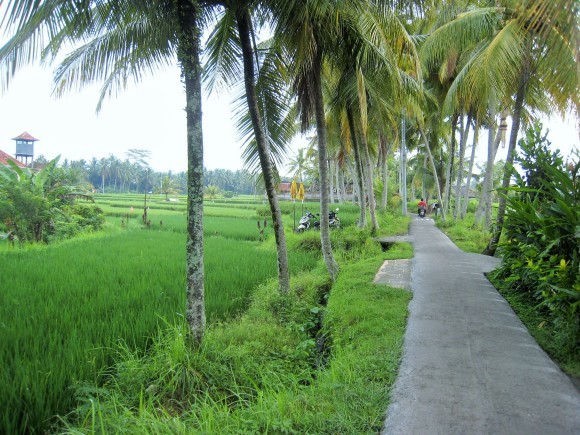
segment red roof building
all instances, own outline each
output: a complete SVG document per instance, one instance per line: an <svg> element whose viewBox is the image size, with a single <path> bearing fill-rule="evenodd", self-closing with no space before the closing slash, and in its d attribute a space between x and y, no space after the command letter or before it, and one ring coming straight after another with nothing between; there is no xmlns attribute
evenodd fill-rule
<svg viewBox="0 0 580 435"><path fill-rule="evenodd" d="M0 165L8 166L8 160L10 160L14 162L17 166L21 167L25 167L27 166L23 163L17 160L8 154L1 150L0 151Z"/></svg>

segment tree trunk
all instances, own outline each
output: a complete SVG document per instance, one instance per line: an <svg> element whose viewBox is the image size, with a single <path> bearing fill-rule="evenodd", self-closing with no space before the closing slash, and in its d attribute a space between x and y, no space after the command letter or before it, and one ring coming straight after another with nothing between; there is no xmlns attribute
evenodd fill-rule
<svg viewBox="0 0 580 435"><path fill-rule="evenodd" d="M197 1L179 0L176 4L179 24L177 56L185 86L186 103L188 165L188 181L186 263L186 286L187 300L186 317L192 337L195 343L200 344L203 338L206 322L204 297L203 228L203 154L201 72L202 70L199 56L201 51L201 30L199 24L201 11Z"/></svg>
<svg viewBox="0 0 580 435"><path fill-rule="evenodd" d="M471 123L471 117L472 116L468 115L465 127L461 133L460 150L460 155L458 172L457 177L457 185L455 191L455 198L454 219L456 219L460 216L461 204L461 187L463 180L463 169L464 163L467 138L469 132L469 128Z"/></svg>
<svg viewBox="0 0 580 435"><path fill-rule="evenodd" d="M480 126L477 120L474 130L474 138L472 147L467 176L466 183L466 190L464 194L464 200L462 205L460 218L463 219L465 218L467 211L469 199L469 193L473 171L476 150L478 142Z"/></svg>
<svg viewBox="0 0 580 435"><path fill-rule="evenodd" d="M383 134L379 134L379 143L381 158L379 162L379 166L381 173L381 177L383 185L381 203L381 209L386 211L388 202L388 149L386 140Z"/></svg>
<svg viewBox="0 0 580 435"><path fill-rule="evenodd" d="M496 224L488 246L484 249L483 254L491 256L495 255L495 252L501 236L505 216L506 204L505 190L509 187L511 177L518 132L521 120L521 115L525 98L530 70L526 59L522 72L519 85L514 104L514 111L512 117L512 125L505 166L502 184L502 189L505 195L500 195Z"/></svg>
<svg viewBox="0 0 580 435"><path fill-rule="evenodd" d="M361 228L366 228L366 205L365 200L364 177L360 154L360 150L358 144L358 136L356 133L356 127L354 121L354 117L351 109L347 107L347 116L353 149L356 173L356 179L359 195L359 199L360 213L358 227Z"/></svg>
<svg viewBox="0 0 580 435"><path fill-rule="evenodd" d="M335 203L334 192L334 167L333 162L330 158L328 161L329 177L329 183L330 203L333 204Z"/></svg>
<svg viewBox="0 0 580 435"><path fill-rule="evenodd" d="M338 170L337 172L339 179L339 183L342 194L342 201L346 203L347 201L347 194L345 184L345 173L346 172Z"/></svg>
<svg viewBox="0 0 580 435"><path fill-rule="evenodd" d="M489 130L488 143L488 155L486 167L485 184L484 220L484 228L488 230L491 220L493 201L493 182L495 155L496 151L495 142L493 138L495 133L494 125L492 125Z"/></svg>
<svg viewBox="0 0 580 435"><path fill-rule="evenodd" d="M269 145L264 130L259 110L256 90L254 82L255 78L252 43L251 38L251 18L247 9L243 8L238 11L236 16L242 51L244 70L244 78L247 102L255 135L261 167L272 219L276 242L278 262L278 277L279 291L284 294L288 293L290 289L288 260L286 243L282 218L275 185L274 176L270 155ZM324 159L323 166L327 163Z"/></svg>
<svg viewBox="0 0 580 435"><path fill-rule="evenodd" d="M436 169L435 163L431 151L429 142L423 128L419 124L418 126L419 130L422 137L425 143L425 147L428 154L428 157L431 163L431 166L435 180L435 184L437 188L437 193L438 201L440 205L441 216L443 221L445 221L445 208L443 207L442 200L441 189L439 184L438 175Z"/></svg>
<svg viewBox="0 0 580 435"><path fill-rule="evenodd" d="M367 191L369 201L368 201L371 219L371 232L374 236L377 232L379 227L376 215L376 202L374 192L373 179L374 181L373 170L368 145L365 133L363 132L361 135L361 142L363 150L363 155L365 162L366 166L367 178Z"/></svg>
<svg viewBox="0 0 580 435"><path fill-rule="evenodd" d="M349 159L347 163L349 171L351 175L353 180L352 187L352 204L355 205L358 201L360 207L360 197L361 195L359 189L358 177L357 176L356 171L353 166L353 164Z"/></svg>
<svg viewBox="0 0 580 435"><path fill-rule="evenodd" d="M493 125L488 130L488 154L486 164L486 169L481 196L475 215L475 224L479 224L484 216L487 216L487 222L484 220L484 228L488 229L490 222L491 214L493 183L493 169L498 146L500 138L500 134L499 129L496 134ZM495 124L495 111L491 117L491 118ZM495 135L495 139L492 139Z"/></svg>
<svg viewBox="0 0 580 435"><path fill-rule="evenodd" d="M444 200L442 206L446 211L450 211L450 196L452 172L452 168L454 161L454 156L456 145L456 134L458 118L459 118L457 114L454 114L452 118L452 126L451 133L450 150L446 166L445 175Z"/></svg>
<svg viewBox="0 0 580 435"><path fill-rule="evenodd" d="M427 166L427 161L428 159L426 155L423 160L423 170L421 179L422 189L421 187L422 193L421 197L422 196L428 203L427 196L427 195L425 183L425 177Z"/></svg>
<svg viewBox="0 0 580 435"><path fill-rule="evenodd" d="M335 163L335 181L336 187L337 201L338 203L342 203L343 201L342 197L344 194L343 190L341 189L340 180L340 172L339 163L337 160Z"/></svg>
<svg viewBox="0 0 580 435"><path fill-rule="evenodd" d="M318 48L313 63L313 80L316 126L318 142L319 165L320 185L320 228L322 251L324 260L329 274L332 281L337 279L339 271L338 263L334 260L330 238L328 196L329 195L328 188L327 153L326 128L321 78L322 62L322 54Z"/></svg>

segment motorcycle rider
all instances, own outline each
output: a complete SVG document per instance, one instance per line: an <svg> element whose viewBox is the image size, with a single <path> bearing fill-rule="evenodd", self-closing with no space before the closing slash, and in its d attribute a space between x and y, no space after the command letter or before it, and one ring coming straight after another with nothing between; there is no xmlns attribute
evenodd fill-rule
<svg viewBox="0 0 580 435"><path fill-rule="evenodd" d="M418 215L420 215L421 210L423 207L426 211L427 209L427 204L422 197L417 206L418 208Z"/></svg>

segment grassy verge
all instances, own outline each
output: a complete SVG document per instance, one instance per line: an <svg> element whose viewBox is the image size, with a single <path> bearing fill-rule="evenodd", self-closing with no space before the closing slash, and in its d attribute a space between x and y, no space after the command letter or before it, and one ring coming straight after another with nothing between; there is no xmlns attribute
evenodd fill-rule
<svg viewBox="0 0 580 435"><path fill-rule="evenodd" d="M442 230L459 248L466 252L481 253L487 245L491 236L489 232L485 230L480 226L474 223L474 214L468 214L464 220L458 220L448 219L445 223L439 219L436 221L438 228Z"/></svg>
<svg viewBox="0 0 580 435"><path fill-rule="evenodd" d="M352 229L335 233L336 254L341 266L340 278L333 284L329 282L323 266L293 278L291 294L283 296L277 292L275 282L257 287L248 311L235 320L210 326L201 349L193 350L187 343L184 324L170 326L158 334L149 350L145 353L121 347L109 380L103 387L86 386L78 387L79 407L65 421L69 433L376 433L380 430L388 403L388 391L395 378L400 358L410 292L372 284L372 278L385 259L413 256L411 248L405 244L385 253L361 231ZM294 249L306 251L318 248L309 238L292 240Z"/></svg>

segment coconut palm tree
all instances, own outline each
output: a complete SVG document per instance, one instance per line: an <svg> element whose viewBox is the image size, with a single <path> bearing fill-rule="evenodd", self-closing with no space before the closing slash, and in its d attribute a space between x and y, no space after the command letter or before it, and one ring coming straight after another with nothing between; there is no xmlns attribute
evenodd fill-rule
<svg viewBox="0 0 580 435"><path fill-rule="evenodd" d="M151 2L112 0L94 0L89 3L63 0L39 3L35 0L3 1L5 14L3 22L14 35L0 50L0 64L10 74L2 76L10 78L18 67L42 58L48 61L71 45L83 44L66 57L56 74L57 90L61 93L72 88L99 80L104 80L99 108L104 97L122 88L131 76L138 82L141 75L166 65L176 57L180 67L185 88L188 154L188 172L187 275L187 303L186 316L194 342L201 343L205 327L203 252L203 143L202 136L200 39L202 20L200 4L194 0L180 0Z"/></svg>
<svg viewBox="0 0 580 435"><path fill-rule="evenodd" d="M256 34L250 8L256 8L260 13L268 10L259 8L260 4L254 1L224 0L218 2L224 6L223 15L214 29L208 43L209 54L208 58L210 83L214 83L218 74L218 78L227 82L235 80L239 69L235 67L238 52L241 52L245 98L253 133L255 146L246 151L246 161L254 159L253 150L257 151L271 213L277 249L279 289L281 293L288 293L290 288L287 250L283 222L276 189L276 170L272 161L270 144L278 129L268 129L265 122L266 119L276 120L286 98L275 98L280 95L277 88L271 89L269 95L273 99L260 99L256 79L256 66L259 66L255 44ZM264 110L266 102L275 103L267 105L269 110ZM280 150L285 145L278 142Z"/></svg>
<svg viewBox="0 0 580 435"><path fill-rule="evenodd" d="M320 191L321 241L323 257L329 274L333 281L338 277L339 268L333 254L330 239L328 210L329 188L327 157L327 138L322 78L323 62L336 46L340 38L341 29L353 20L353 15L347 13L347 8L353 5L341 4L327 0L317 0L306 2L299 0L272 0L273 14L276 18L274 33L281 46L287 49L290 58L288 64L293 66L293 88L298 100L303 132L309 129L313 118L315 119L318 154L318 166L320 182Z"/></svg>
<svg viewBox="0 0 580 435"><path fill-rule="evenodd" d="M490 7L478 8L460 15L437 30L427 39L429 58L437 63L451 51L460 52L469 49L471 53L460 68L446 99L444 110L457 105L460 99L470 106L489 107L490 96L494 95L496 101L504 103L513 96L512 121L503 187L508 188L510 180L510 171L525 105L546 109L564 114L570 107L577 114L580 107L580 98L577 91L580 73L577 67L580 39L577 18L580 6L573 0L506 0L496 2ZM485 253L493 255L501 234L505 210L505 198L501 197L495 229Z"/></svg>
<svg viewBox="0 0 580 435"><path fill-rule="evenodd" d="M288 170L292 173L294 178L297 178L300 182L304 182L304 174L308 162L307 161L305 150L304 148L299 148L295 156L288 163Z"/></svg>

